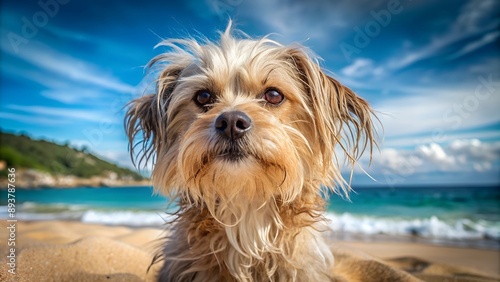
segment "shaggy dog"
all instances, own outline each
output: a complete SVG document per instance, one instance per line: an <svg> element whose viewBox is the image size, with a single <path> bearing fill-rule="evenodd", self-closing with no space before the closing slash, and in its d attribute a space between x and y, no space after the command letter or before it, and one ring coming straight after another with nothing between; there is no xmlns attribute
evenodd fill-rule
<svg viewBox="0 0 500 282"><path fill-rule="evenodd" d="M166 46L172 50L154 58L148 66L160 70L156 94L146 95L131 102L126 117L126 130L129 138L131 155L140 163L154 156L155 164L152 174L153 184L156 190L178 201L179 209L170 232L155 260L163 262L158 279L162 281L329 281L334 279L332 273L335 258L320 232L327 229L326 221L322 214L325 208L325 197L330 191L347 193L350 189L340 173L338 152L343 152L352 165L367 148L370 155L374 140L373 112L366 101L323 71L314 55L299 45L284 46L266 37L255 40L243 34L236 35L230 24L225 32L221 33L219 42L176 39L164 41L158 45ZM137 144L142 144L137 152Z"/></svg>

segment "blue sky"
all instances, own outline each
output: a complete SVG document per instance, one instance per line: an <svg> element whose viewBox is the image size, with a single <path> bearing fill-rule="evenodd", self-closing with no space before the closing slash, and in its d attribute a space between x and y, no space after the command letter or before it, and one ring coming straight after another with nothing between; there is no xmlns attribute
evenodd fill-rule
<svg viewBox="0 0 500 282"><path fill-rule="evenodd" d="M298 42L310 48L323 59L321 66L372 104L384 125L383 139L371 165L365 157L355 169L353 185L378 185L463 184L500 183L500 19L498 15L500 2L492 0L442 1L405 0L375 1L340 1L216 0L194 1L89 1L64 0L18 1L1 1L0 120L2 130L13 132L25 132L33 137L69 143L76 147L87 146L90 151L124 166L131 166L122 121L124 104L144 91L144 65L163 50L153 48L161 39L203 35L213 39L217 39L217 31L226 28L228 16L233 19L237 27L252 36L260 37L273 32L272 38L285 44ZM377 182L364 175L363 170L367 171Z"/></svg>

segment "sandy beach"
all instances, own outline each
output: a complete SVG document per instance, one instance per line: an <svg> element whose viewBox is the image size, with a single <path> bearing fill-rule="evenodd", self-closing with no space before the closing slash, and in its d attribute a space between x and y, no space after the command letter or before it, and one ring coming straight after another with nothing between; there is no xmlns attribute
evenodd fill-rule
<svg viewBox="0 0 500 282"><path fill-rule="evenodd" d="M51 221L17 222L14 230L9 228L7 221L3 220L0 225L2 237L0 249L1 261L0 281L154 281L157 266L153 266L147 273L157 241L162 236L163 230L156 228L135 228L89 224L72 221ZM331 246L335 253L346 254L360 260L377 260L398 269L404 270L425 281L500 281L500 255L498 251L492 250L433 246L420 243L334 241ZM10 247L14 249L15 259L14 261ZM15 241L15 248L7 244ZM337 259L342 259L343 255L339 255Z"/></svg>

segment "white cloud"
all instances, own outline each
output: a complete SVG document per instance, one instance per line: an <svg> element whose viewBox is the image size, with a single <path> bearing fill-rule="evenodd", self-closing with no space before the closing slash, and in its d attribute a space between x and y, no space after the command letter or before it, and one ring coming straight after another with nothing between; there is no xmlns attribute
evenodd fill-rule
<svg viewBox="0 0 500 282"><path fill-rule="evenodd" d="M383 143L383 147L390 148L401 148L406 147L417 146L431 142L448 143L458 139L467 139L473 137L482 140L500 140L500 130L491 129L490 130L470 131L443 132L442 135L439 135L435 132L429 132L418 137L412 136L402 136L386 138Z"/></svg>
<svg viewBox="0 0 500 282"><path fill-rule="evenodd" d="M6 70L7 75L24 79L37 83L48 89L40 91L40 95L46 98L65 104L74 105L91 104L97 101L103 106L106 101L110 102L106 105L111 108L113 103L112 99L123 101L123 105L129 100L133 98L135 94L131 92L120 92L118 96L115 90L106 89L95 85L90 85L87 83L76 83L70 79L62 78L50 72L44 71L38 71L33 68L23 68L12 63ZM144 85L138 85L134 91L140 94L145 87Z"/></svg>
<svg viewBox="0 0 500 282"><path fill-rule="evenodd" d="M493 43L499 36L500 38L500 33L499 31L495 31L486 34L481 37L480 39L469 43L457 52L450 56L449 59L455 59L474 51L488 44Z"/></svg>
<svg viewBox="0 0 500 282"><path fill-rule="evenodd" d="M495 73L499 71L500 69L500 59L497 55L497 57L489 57L481 59L477 62L473 63L470 64L465 71L468 71L473 74Z"/></svg>
<svg viewBox="0 0 500 282"><path fill-rule="evenodd" d="M485 143L477 139L470 139L466 140L455 140L450 143L443 145L432 143L419 146L413 149L396 149L390 148L381 150L380 156L374 157L374 169L387 173L397 173L410 174L434 172L462 172L475 171L482 172L495 169L498 169L500 158L500 142Z"/></svg>
<svg viewBox="0 0 500 282"><path fill-rule="evenodd" d="M384 73L384 69L381 67L375 67L373 60L364 58L357 58L352 64L345 67L341 70L342 74L349 77L357 77L355 78L370 76L379 76Z"/></svg>
<svg viewBox="0 0 500 282"><path fill-rule="evenodd" d="M421 158L424 162L431 163L439 167L440 168L445 169L449 167L454 165L455 161L456 161L454 157L447 154L441 146L436 143L430 143L432 144L418 146L416 149L416 155Z"/></svg>
<svg viewBox="0 0 500 282"><path fill-rule="evenodd" d="M499 7L498 1L494 0L470 0L467 4L462 7L461 11L452 25L450 29L452 33L465 33L477 31L482 30L485 26L484 20L490 20L490 17L495 17Z"/></svg>
<svg viewBox="0 0 500 282"><path fill-rule="evenodd" d="M494 0L471 0L463 8L449 28L445 33L433 36L428 44L420 48L408 51L404 54L390 60L387 64L388 68L395 70L401 69L419 61L433 56L446 47L472 36L479 35L490 31L496 29L496 24L499 24L496 20L487 25L484 21L496 18L494 13L498 10L498 2Z"/></svg>
<svg viewBox="0 0 500 282"><path fill-rule="evenodd" d="M12 105L8 105L7 108L32 114L35 114L45 116L45 118L60 118L77 120L81 120L93 122L104 122L108 124L112 123L114 124L118 123L117 118L113 118L113 114L112 116L103 115L102 111L94 110L86 110L65 108L61 108L41 106L28 106ZM39 118L40 117L36 117L35 120Z"/></svg>
<svg viewBox="0 0 500 282"><path fill-rule="evenodd" d="M21 114L10 113L4 112L0 112L0 119L5 119L28 124L32 124L35 120L37 124L53 125L57 125L66 124L69 122L67 120L55 119L50 118L38 117L34 120L33 117Z"/></svg>
<svg viewBox="0 0 500 282"><path fill-rule="evenodd" d="M393 170L397 170L408 166L409 165L415 166L419 166L423 163L422 159L421 159L416 156L411 156L392 148L388 148L381 151L379 155L378 154L373 162L381 166L382 170L387 169Z"/></svg>
<svg viewBox="0 0 500 282"><path fill-rule="evenodd" d="M52 73L71 81L108 90L125 93L133 93L136 91L134 87L121 81L113 76L109 73L103 71L98 67L86 62L56 51L41 43L35 42L23 48L20 52L16 53L9 47L7 41L3 41L0 44L2 51L27 62L41 69L45 72ZM9 67L5 70L9 73Z"/></svg>
<svg viewBox="0 0 500 282"><path fill-rule="evenodd" d="M406 135L439 132L447 134L451 134L456 131L463 130L495 123L500 122L500 116L498 112L498 106L500 103L499 89L493 86L493 92L486 92L483 88L480 96L476 92L476 86L469 89L444 90L438 89L420 89L418 93L391 99L386 99L375 101L373 106L376 111L380 112L379 117L384 128L384 135L386 139L396 138ZM479 81L477 85L481 85Z"/></svg>
<svg viewBox="0 0 500 282"><path fill-rule="evenodd" d="M373 67L373 61L369 59L361 58L357 58L352 64L347 66L342 69L341 70L341 71L344 75L358 77L366 75Z"/></svg>
<svg viewBox="0 0 500 282"><path fill-rule="evenodd" d="M472 139L470 140L456 140L452 142L449 146L450 153L460 156L464 155L468 156L468 160L479 161L486 161L491 162L499 160L500 152L500 142L492 143L483 143L477 139Z"/></svg>
<svg viewBox="0 0 500 282"><path fill-rule="evenodd" d="M71 105L78 104L92 103L99 100L102 104L102 99L108 94L100 92L97 90L81 89L61 88L56 90L49 90L41 91L41 95L46 98L54 100L62 103Z"/></svg>
<svg viewBox="0 0 500 282"><path fill-rule="evenodd" d="M335 35L335 30L347 26L349 21L347 8L340 5L349 6L341 3L333 3L330 1L311 1L307 2L295 1L259 0L257 1L244 1L241 5L236 7L239 15L244 17L248 17L255 21L263 24L269 32L275 33L284 37L284 41L289 42L297 41L302 42L308 39L325 41L331 38ZM323 21L318 21L317 18L324 18L329 20Z"/></svg>
<svg viewBox="0 0 500 282"><path fill-rule="evenodd" d="M88 34L82 32L78 30L72 29L67 29L63 27L55 25L49 25L45 28L59 37L74 41L95 42L97 41L95 35L92 36ZM103 41L99 38L99 42Z"/></svg>

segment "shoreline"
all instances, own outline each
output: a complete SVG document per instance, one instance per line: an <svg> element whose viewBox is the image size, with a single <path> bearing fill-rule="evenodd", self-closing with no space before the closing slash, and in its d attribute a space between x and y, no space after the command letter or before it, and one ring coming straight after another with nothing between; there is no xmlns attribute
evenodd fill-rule
<svg viewBox="0 0 500 282"><path fill-rule="evenodd" d="M459 240L427 238L421 237L414 235L399 235L377 234L368 235L366 234L350 233L340 232L332 230L324 231L324 235L327 240L334 243L339 242L347 244L355 243L366 244L383 244L387 243L408 244L415 244L424 246L462 249L496 251L499 253L499 264L500 262L500 243L494 240L490 243L496 243L493 247L487 244L475 244L471 242L482 241L480 240ZM112 224L104 222L90 222L82 221L79 219L66 218L64 219L42 219L38 220L30 219L26 220L22 219L17 221L25 223L32 224L43 222L57 222L76 223L88 225L95 225L112 228L115 227L119 227L128 228L133 230L148 229L157 229L162 231L167 228L157 224L133 225L129 225L121 223L116 224ZM0 220L8 220L5 218L0 218Z"/></svg>
<svg viewBox="0 0 500 282"><path fill-rule="evenodd" d="M133 281L152 281L152 276L143 271L148 267L160 238L168 232L159 227L131 227L120 225L110 225L87 223L71 220L26 221L19 220L16 224L17 255L18 269L23 278L18 281L29 281L37 275L53 275L52 271L64 271L68 273L85 272L94 275L106 273L111 276L125 273L133 275L136 279L126 279L118 275L116 280ZM453 279L465 273L471 277L487 277L491 280L455 280L459 281L499 281L500 277L500 253L494 250L459 247L451 247L431 245L419 242L400 242L392 240L372 242L331 239L329 243L333 251L341 254L348 253L357 255L364 258L368 256L396 268L406 270L415 275L437 275ZM0 274L6 266L5 262L8 253L7 242L2 240L0 248ZM1 219L0 228L7 228L7 220ZM53 263L50 269L45 269L48 262ZM107 259L104 263L99 255ZM108 264L114 262L111 266L95 264ZM74 255L74 259L67 257Z"/></svg>
<svg viewBox="0 0 500 282"><path fill-rule="evenodd" d="M58 190L70 189L89 188L99 189L102 188L127 188L148 187L152 187L151 181L149 180L136 181L118 182L112 182L114 183L106 182L96 182L91 179L83 179L83 181L75 184L64 186L66 185L39 185L33 186L27 185L23 183L16 185L16 189L23 190L51 190L49 189ZM7 185L0 181L0 191L7 191Z"/></svg>
<svg viewBox="0 0 500 282"><path fill-rule="evenodd" d="M104 204L100 206L91 206L78 202L63 204L37 202L36 197L32 196L24 202L16 204L17 218L25 222L34 222L48 220L73 221L90 224L99 224L109 226L124 226L132 228L141 228L145 227L158 228L164 226L165 219L172 219L168 211L173 212L175 206L166 207L165 199L159 198L154 202L148 202L148 207L143 204L134 209L130 209L127 205L111 206L108 202L116 198L110 198L106 200L101 199ZM490 249L500 251L500 240L488 237L459 237L453 236L449 237L439 236L434 237L410 232L406 233L397 232L385 234L384 230L375 233L371 232L366 233L346 230L339 224L333 224L329 220L329 229L324 231L324 236L333 241L358 242L366 242L370 243L387 242L415 243L436 246L481 249ZM82 189L93 198L86 198L85 201L96 201L93 189L103 189L101 188L86 187ZM148 191L151 186L131 186L129 187L119 187L126 189L136 189L136 191ZM331 212L325 213L326 219L339 216ZM0 220L7 217L6 210L0 212ZM50 188L51 193L58 193L58 188ZM351 221L347 224L362 224L362 222ZM34 190L45 194L44 189ZM111 193L114 188L106 187ZM6 203L2 203L2 207L6 209ZM24 198L21 193L17 198ZM382 218L383 223L388 220Z"/></svg>
<svg viewBox="0 0 500 282"><path fill-rule="evenodd" d="M128 175L119 176L117 173L111 172L104 173L100 175L84 178L73 175L55 174L40 171L32 169L20 169L15 172L15 188L22 190L33 190L49 188L60 189L69 189L83 187L113 187L138 186L144 186L151 185L150 179L135 180L132 176ZM0 178L0 190L6 190L8 186L9 182L7 178Z"/></svg>
<svg viewBox="0 0 500 282"><path fill-rule="evenodd" d="M459 239L423 237L418 235L402 234L398 235L388 234L375 234L353 233L330 229L324 231L324 235L329 241L336 242L384 243L388 242L407 243L421 244L430 246L456 248L486 250L491 250L498 251L500 256L500 241L488 238L478 239ZM115 223L111 223L104 221L97 221L91 220L85 221L81 216L67 217L57 217L57 214L48 214L44 217L36 219L31 218L27 219L22 215L20 221L28 223L51 221L74 222L84 224L93 224L111 227L124 227L133 229L150 228L163 229L164 224L160 223L153 223L147 224L143 221L140 225L134 224L127 224L122 220ZM164 211L159 211L159 213L168 217ZM158 219L165 220L164 216ZM6 220L6 218L0 218L0 220ZM95 189L90 186L89 189ZM144 211L147 212L157 212L151 211ZM18 217L20 216L18 211Z"/></svg>
<svg viewBox="0 0 500 282"><path fill-rule="evenodd" d="M399 235L377 234L369 234L354 233L338 232L332 231L327 231L328 234L328 238L334 241L349 242L372 243L396 242L397 243L411 243L432 246L458 248L486 250L491 250L500 251L500 242L496 240L487 238L481 239L453 239L431 238L423 237L416 235Z"/></svg>
<svg viewBox="0 0 500 282"><path fill-rule="evenodd" d="M412 244L430 247L475 250L482 251L482 250L498 252L499 260L500 265L500 242L492 240L498 244L493 248L486 246L480 246L476 244L467 244L466 240L448 240L420 237L412 235L398 235L376 234L369 235L365 234L356 234L341 232L336 232L333 230L323 231L325 239L334 244L338 242L342 244L388 244ZM111 224L103 222L86 222L75 219L68 218L66 219L57 219L49 220L45 219L37 220L18 220L16 221L31 224L35 224L45 222L53 222L74 223L92 226L93 225L112 228L128 228L132 230L151 229L162 231L168 230L168 223L167 221L163 227L156 224L143 225ZM0 218L0 221L6 221L6 218ZM437 243L436 241L440 241L442 243Z"/></svg>

